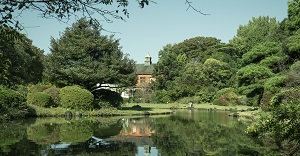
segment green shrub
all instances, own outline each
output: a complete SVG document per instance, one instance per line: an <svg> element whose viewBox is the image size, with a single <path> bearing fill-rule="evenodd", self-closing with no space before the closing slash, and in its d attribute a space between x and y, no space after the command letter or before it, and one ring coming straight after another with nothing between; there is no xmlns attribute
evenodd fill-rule
<svg viewBox="0 0 300 156"><path fill-rule="evenodd" d="M44 92L51 96L53 101L55 104L56 105L58 105L60 100L59 96L60 90L61 89L54 87L50 87L52 88L49 88L43 91Z"/></svg>
<svg viewBox="0 0 300 156"><path fill-rule="evenodd" d="M30 84L32 85L28 85L28 92L31 93L42 92L47 89L53 87L53 85L49 84Z"/></svg>
<svg viewBox="0 0 300 156"><path fill-rule="evenodd" d="M48 84L30 84L32 85L28 85L27 90L28 91L27 95L26 99L27 97L27 103L32 103L32 97L33 97L32 95L38 92L42 92L47 89L53 87L52 85Z"/></svg>
<svg viewBox="0 0 300 156"><path fill-rule="evenodd" d="M194 97L185 97L180 99L176 101L176 103L185 104L187 104L191 102L195 104L198 103L199 103L200 99L200 97L196 96L192 96Z"/></svg>
<svg viewBox="0 0 300 156"><path fill-rule="evenodd" d="M279 76L277 76L269 78L268 78L264 84L264 90L269 92L274 93L279 92L282 87L284 87L287 79L287 76L283 75Z"/></svg>
<svg viewBox="0 0 300 156"><path fill-rule="evenodd" d="M32 94L31 100L32 99L30 104L43 107L48 107L55 106L54 102L53 101L51 96L46 93L42 92L39 92Z"/></svg>
<svg viewBox="0 0 300 156"><path fill-rule="evenodd" d="M263 93L263 95L260 101L260 106L262 110L268 110L270 105L270 101L274 95L273 93L266 91Z"/></svg>
<svg viewBox="0 0 300 156"><path fill-rule="evenodd" d="M89 91L85 89L83 89L78 86L67 86L65 87L60 89L60 92L59 96L60 100L60 104L62 107L74 109L90 110L93 109L93 102L94 98L93 94Z"/></svg>
<svg viewBox="0 0 300 156"><path fill-rule="evenodd" d="M266 139L271 138L275 140L276 145L283 150L287 150L282 148L284 143L291 147L295 145L294 143L298 143L299 144L295 147L299 147L300 139L299 126L300 128L300 120L299 115L300 109L299 100L298 100L293 101L293 102L282 105L283 104L273 107L271 107L269 112L262 112L260 113L260 117L251 124L246 130L247 133L257 137L262 140L263 139L267 137L270 137ZM288 155L294 155L292 154L285 154ZM286 152L288 151L284 151L282 152Z"/></svg>
<svg viewBox="0 0 300 156"><path fill-rule="evenodd" d="M156 91L154 94L153 101L157 103L166 103L173 102L172 97L171 99L171 95L168 91L164 90L160 90L162 91Z"/></svg>
<svg viewBox="0 0 300 156"><path fill-rule="evenodd" d="M291 89L284 90L274 95L270 100L270 106L277 106L281 104L285 105L289 103L293 103L292 102L297 100L300 99L300 90L295 88L289 88Z"/></svg>
<svg viewBox="0 0 300 156"><path fill-rule="evenodd" d="M28 115L28 108L26 104L26 98L21 94L13 90L7 89L3 87L0 86L0 112L1 116L0 119L8 119L26 117L24 116Z"/></svg>
<svg viewBox="0 0 300 156"><path fill-rule="evenodd" d="M94 90L93 94L97 102L96 105L101 108L104 107L108 107L109 104L112 107L119 108L123 102L123 99L119 93L109 90L104 89L100 89L95 91Z"/></svg>
<svg viewBox="0 0 300 156"><path fill-rule="evenodd" d="M235 93L231 92L230 93L226 93L222 95L218 98L213 101L213 104L216 105L224 106L235 105L241 105L242 103L240 97L238 97Z"/></svg>
<svg viewBox="0 0 300 156"><path fill-rule="evenodd" d="M233 88L225 88L218 90L214 96L213 100L214 98L214 100L217 99L223 95L227 93L235 93L235 89Z"/></svg>

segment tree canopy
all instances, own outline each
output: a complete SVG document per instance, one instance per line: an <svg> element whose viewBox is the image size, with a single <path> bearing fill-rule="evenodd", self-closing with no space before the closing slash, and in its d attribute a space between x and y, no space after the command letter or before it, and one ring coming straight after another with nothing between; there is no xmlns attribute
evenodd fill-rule
<svg viewBox="0 0 300 156"><path fill-rule="evenodd" d="M51 38L51 53L46 58L47 63L45 68L44 75L47 80L59 86L75 85L79 85L91 90L98 83L105 83L118 84L120 87L125 86L132 86L135 82L135 76L134 72L135 68L135 62L122 53L119 43L119 40L114 39L113 36L105 36L101 35L98 25L94 24L90 24L84 17L72 25L72 27L66 29L59 39Z"/></svg>
<svg viewBox="0 0 300 156"><path fill-rule="evenodd" d="M0 30L3 32L11 32L14 34L18 34L19 38L15 39L14 37L8 38L0 36L0 73L1 73L0 78L0 84L11 87L17 85L40 82L42 79L43 66L42 61L44 55L42 50L32 45L32 41L26 37L26 36L8 28L1 28Z"/></svg>

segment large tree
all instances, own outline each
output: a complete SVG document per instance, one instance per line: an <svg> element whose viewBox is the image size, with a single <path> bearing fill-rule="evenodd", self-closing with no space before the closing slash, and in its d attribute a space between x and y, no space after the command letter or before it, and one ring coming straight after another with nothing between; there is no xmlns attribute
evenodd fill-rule
<svg viewBox="0 0 300 156"><path fill-rule="evenodd" d="M54 83L59 86L73 85L76 84L84 87L90 90L98 83L106 83L117 84L121 87L130 86L135 83L135 76L134 72L135 66L135 62L122 53L121 48L119 44L119 40L114 39L113 36L105 36L101 35L99 27L97 24L89 23L86 19L82 18L77 22L72 25L72 27L66 29L59 39L51 39L51 52L46 59L47 62L44 74L47 80Z"/></svg>
<svg viewBox="0 0 300 156"><path fill-rule="evenodd" d="M241 56L249 51L254 46L263 42L268 42L266 41L273 42L280 42L282 38L279 22L276 21L276 18L272 18L263 16L261 16L257 18L254 17L249 21L247 25L240 25L237 31L237 35L231 40L230 39L230 44L231 44L235 47L238 52L238 55Z"/></svg>
<svg viewBox="0 0 300 156"><path fill-rule="evenodd" d="M7 28L0 28L0 32L11 34L16 34L19 36L17 40L13 37L8 38L1 36L0 37L0 84L12 87L16 85L41 82L42 78L43 64L42 66L43 51L32 45L32 41L27 38L26 36L15 31Z"/></svg>

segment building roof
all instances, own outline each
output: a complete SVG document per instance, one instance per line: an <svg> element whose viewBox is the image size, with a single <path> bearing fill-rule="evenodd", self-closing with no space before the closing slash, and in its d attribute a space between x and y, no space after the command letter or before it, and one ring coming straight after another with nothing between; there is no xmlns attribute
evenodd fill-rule
<svg viewBox="0 0 300 156"><path fill-rule="evenodd" d="M154 64L146 65L148 64L136 64L136 73L139 74L152 74L154 70Z"/></svg>

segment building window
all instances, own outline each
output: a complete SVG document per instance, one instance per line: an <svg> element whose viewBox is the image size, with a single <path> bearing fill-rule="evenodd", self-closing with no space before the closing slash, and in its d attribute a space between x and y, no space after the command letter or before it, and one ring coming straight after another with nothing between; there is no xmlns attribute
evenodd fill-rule
<svg viewBox="0 0 300 156"><path fill-rule="evenodd" d="M140 83L145 83L146 82L146 78L144 77L140 77Z"/></svg>

